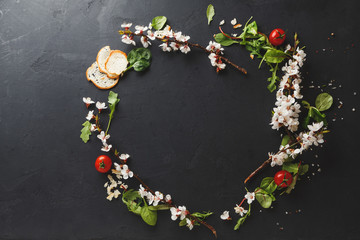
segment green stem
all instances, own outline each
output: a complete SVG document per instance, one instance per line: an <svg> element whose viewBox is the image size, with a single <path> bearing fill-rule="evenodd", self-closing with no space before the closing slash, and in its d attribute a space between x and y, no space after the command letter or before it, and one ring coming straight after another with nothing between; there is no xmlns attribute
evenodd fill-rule
<svg viewBox="0 0 360 240"><path fill-rule="evenodd" d="M110 116L109 119L107 127L105 134L105 136L106 136L110 127L111 122L112 118L112 116Z"/></svg>

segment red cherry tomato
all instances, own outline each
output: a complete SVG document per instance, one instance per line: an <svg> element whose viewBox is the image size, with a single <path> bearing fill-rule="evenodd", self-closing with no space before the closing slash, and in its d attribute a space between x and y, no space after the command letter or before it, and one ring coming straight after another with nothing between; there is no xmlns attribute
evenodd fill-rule
<svg viewBox="0 0 360 240"><path fill-rule="evenodd" d="M282 45L285 40L286 36L285 31L279 28L277 28L272 31L269 36L269 40L272 45L277 46Z"/></svg>
<svg viewBox="0 0 360 240"><path fill-rule="evenodd" d="M281 188L283 188L287 187L292 183L293 179L292 174L289 172L285 170L281 170L275 174L274 179L275 184Z"/></svg>
<svg viewBox="0 0 360 240"><path fill-rule="evenodd" d="M98 172L104 173L108 172L111 168L112 164L111 158L105 155L101 155L96 159L95 163L95 167Z"/></svg>

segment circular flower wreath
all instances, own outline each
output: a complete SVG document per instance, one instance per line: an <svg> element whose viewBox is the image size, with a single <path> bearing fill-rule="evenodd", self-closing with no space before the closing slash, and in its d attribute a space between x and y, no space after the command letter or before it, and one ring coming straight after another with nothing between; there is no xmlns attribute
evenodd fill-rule
<svg viewBox="0 0 360 240"><path fill-rule="evenodd" d="M244 185L264 167L269 164L273 167L281 165L282 169L273 177L267 177L262 180L260 186L250 192L245 186L246 194L239 204L235 204L234 210L239 217L234 228L236 230L243 224L251 212L251 206L255 200L264 208L269 208L275 199L275 191L281 191L289 194L295 186L298 179L308 171L309 166L295 159L311 146L317 146L323 143L323 134L328 132L324 111L330 108L333 100L329 94L323 93L318 96L314 107L302 99L302 106L309 111L302 124L303 131L299 131L300 126L299 115L301 111L301 106L299 102L303 97L301 93L301 81L300 69L303 65L306 55L304 51L298 47L299 43L296 33L293 46L288 45L285 49L277 48L272 45L265 34L258 32L256 21L248 21L244 27L242 34L238 37L224 33L219 26L221 32L213 36L216 41L211 41L207 47L189 42L190 37L174 31L168 26L164 27L166 21L166 17L157 17L147 26L135 26L135 32L130 31L131 23L122 24L123 30L119 31L124 43L136 45L134 37L138 36L144 48L152 44L150 40L158 40L163 42L159 47L165 52L178 51L186 54L193 48L198 48L208 53L211 65L215 67L217 72L225 68L227 63L246 75L246 70L233 63L228 59L222 56L224 50L221 46L228 46L234 43L239 43L249 49L251 58L257 57L265 61L270 68L272 75L269 79L268 90L274 91L278 82L279 87L276 93L276 100L270 125L276 130L284 129L285 133L279 149L276 153L270 153L267 160L246 178ZM174 204L170 195L151 189L139 176L129 169L127 162L131 155L121 153L109 143L110 136L108 133L111 121L114 115L115 109L120 100L117 94L110 90L108 98L108 107L103 103L99 102L95 104L98 111L96 115L93 110L88 112L80 137L86 144L92 132L99 131L97 137L102 143L102 151L107 152L111 151L119 162L114 162L114 167L107 176L109 181L104 186L107 190L107 197L109 201L122 195L122 201L127 206L128 210L140 216L148 224L154 226L157 220L157 210L170 210L172 220L180 219L179 226L186 226L191 230L196 225L204 225L216 236L215 228L205 222L206 218L214 213L210 212L192 212L183 205ZM109 107L110 112L107 128L105 131L100 122L101 111ZM138 190L129 189L124 180L135 177L140 183ZM287 59L285 65L281 68L283 75L281 79L277 76L278 65ZM82 99L88 108L95 103L90 97ZM228 211L224 211L220 218L224 220L232 220ZM247 207L243 206L247 202Z"/></svg>

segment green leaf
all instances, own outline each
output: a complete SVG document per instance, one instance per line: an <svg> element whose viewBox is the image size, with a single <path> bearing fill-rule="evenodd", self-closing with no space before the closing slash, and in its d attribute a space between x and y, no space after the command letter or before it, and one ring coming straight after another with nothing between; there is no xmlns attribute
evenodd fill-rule
<svg viewBox="0 0 360 240"><path fill-rule="evenodd" d="M308 114L304 120L303 122L303 126L306 130L308 127L306 127L310 124L310 120L311 118L316 122L324 122L324 126L328 125L327 124L326 117L326 115L322 113L316 108L312 106L310 106L310 108L308 110Z"/></svg>
<svg viewBox="0 0 360 240"><path fill-rule="evenodd" d="M255 191L255 197L256 199L263 208L269 208L271 206L273 199L265 190L258 188Z"/></svg>
<svg viewBox="0 0 360 240"><path fill-rule="evenodd" d="M282 139L281 144L282 146L286 146L290 141L290 139L291 139L289 135L284 135L284 137Z"/></svg>
<svg viewBox="0 0 360 240"><path fill-rule="evenodd" d="M273 77L268 78L268 79L270 82L267 87L270 92L272 92L276 90L276 82L279 78L276 76L275 78Z"/></svg>
<svg viewBox="0 0 360 240"><path fill-rule="evenodd" d="M270 49L265 53L264 58L267 63L281 63L287 56L283 51L275 49Z"/></svg>
<svg viewBox="0 0 360 240"><path fill-rule="evenodd" d="M143 71L150 66L150 62L143 59L140 60L134 63L133 68L134 66L134 70L140 72L138 71Z"/></svg>
<svg viewBox="0 0 360 240"><path fill-rule="evenodd" d="M184 219L179 222L179 226L181 227L186 225L187 224L186 219L185 217Z"/></svg>
<svg viewBox="0 0 360 240"><path fill-rule="evenodd" d="M310 103L304 100L302 100L302 106L303 104L304 108L309 109L311 107Z"/></svg>
<svg viewBox="0 0 360 240"><path fill-rule="evenodd" d="M238 41L236 41L227 37L222 33L219 33L214 36L215 41L219 43L223 46L229 46L235 43L238 43Z"/></svg>
<svg viewBox="0 0 360 240"><path fill-rule="evenodd" d="M293 179L292 183L289 185L285 191L287 194L290 194L291 192L295 187L297 181L297 177L295 176Z"/></svg>
<svg viewBox="0 0 360 240"><path fill-rule="evenodd" d="M127 205L128 210L138 215L140 215L142 210L142 207L140 206L142 202L142 199L138 191L136 191L133 189L129 189L128 191L124 192L122 196L122 200L125 205Z"/></svg>
<svg viewBox="0 0 360 240"><path fill-rule="evenodd" d="M110 105L114 105L119 104L117 103L121 100L119 99L118 98L118 94L112 91L110 91L109 94L108 98L108 102Z"/></svg>
<svg viewBox="0 0 360 240"><path fill-rule="evenodd" d="M150 206L148 207L149 209L154 211L161 210L169 210L170 208L170 206L165 204L161 204L161 205L154 206Z"/></svg>
<svg viewBox="0 0 360 240"><path fill-rule="evenodd" d="M307 173L309 169L309 165L307 164L303 165L300 165L298 172L298 173L300 176L306 174Z"/></svg>
<svg viewBox="0 0 360 240"><path fill-rule="evenodd" d="M80 137L83 141L85 144L89 140L91 133L91 123L88 121L87 121L82 124L83 128L81 129L81 133Z"/></svg>
<svg viewBox="0 0 360 240"><path fill-rule="evenodd" d="M136 61L141 59L141 57L139 53L138 53L136 48L132 49L129 53L128 52L127 59L130 65L133 65Z"/></svg>
<svg viewBox="0 0 360 240"><path fill-rule="evenodd" d="M294 174L298 173L299 169L298 165L299 167L299 164L297 163L284 163L282 166L282 170L285 170L289 172Z"/></svg>
<svg viewBox="0 0 360 240"><path fill-rule="evenodd" d="M164 16L156 16L158 17L154 17L152 20L152 27L156 29L157 30L159 30L163 28L167 20L168 19Z"/></svg>
<svg viewBox="0 0 360 240"><path fill-rule="evenodd" d="M260 188L270 194L274 192L277 188L277 186L274 181L274 178L272 177L267 177L265 178L261 181Z"/></svg>
<svg viewBox="0 0 360 240"><path fill-rule="evenodd" d="M140 214L142 218L147 224L151 226L155 226L157 221L157 211L150 210L145 201L145 205L141 208L141 212Z"/></svg>
<svg viewBox="0 0 360 240"><path fill-rule="evenodd" d="M138 48L137 47L136 52L140 58L138 60L142 59L149 60L151 59L151 53L149 49L145 48Z"/></svg>
<svg viewBox="0 0 360 240"><path fill-rule="evenodd" d="M210 23L213 19L214 14L215 16L215 11L213 5L211 4L209 4L207 8L206 14L208 21L208 25L210 25Z"/></svg>
<svg viewBox="0 0 360 240"><path fill-rule="evenodd" d="M326 93L322 93L318 95L315 101L315 105L318 110L320 111L324 111L328 109L332 106L333 102L333 98L330 94Z"/></svg>
<svg viewBox="0 0 360 240"><path fill-rule="evenodd" d="M191 215L192 215L202 220L206 219L208 217L214 213L209 211L207 212L202 212L204 213L196 212L192 213Z"/></svg>
<svg viewBox="0 0 360 240"><path fill-rule="evenodd" d="M246 216L239 218L236 225L235 224L234 230L238 230L240 227L245 221L246 220Z"/></svg>

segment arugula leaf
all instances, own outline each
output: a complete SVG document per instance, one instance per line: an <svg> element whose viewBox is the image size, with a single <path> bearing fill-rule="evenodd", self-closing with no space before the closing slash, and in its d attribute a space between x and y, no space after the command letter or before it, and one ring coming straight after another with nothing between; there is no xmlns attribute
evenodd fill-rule
<svg viewBox="0 0 360 240"><path fill-rule="evenodd" d="M90 137L91 133L91 123L88 121L87 121L82 124L83 128L81 129L81 133L80 138L84 141L82 142L87 143Z"/></svg>
<svg viewBox="0 0 360 240"><path fill-rule="evenodd" d="M274 178L272 177L267 177L265 178L261 181L260 188L270 194L274 192L277 188L277 186L275 182L274 183Z"/></svg>
<svg viewBox="0 0 360 240"><path fill-rule="evenodd" d="M236 41L227 37L222 33L219 33L214 36L215 41L219 43L223 46L229 46L235 43L238 43L238 41Z"/></svg>
<svg viewBox="0 0 360 240"><path fill-rule="evenodd" d="M273 195L268 193L264 190L260 188L256 188L255 191L255 197L256 199L263 208L269 208L271 206L273 199L275 199Z"/></svg>
<svg viewBox="0 0 360 240"><path fill-rule="evenodd" d="M209 211L207 212L202 212L204 213L196 212L192 213L191 215L192 215L200 219L200 220L204 220L208 217L214 213Z"/></svg>
<svg viewBox="0 0 360 240"><path fill-rule="evenodd" d="M322 93L318 95L315 101L315 105L318 110L320 111L324 111L328 109L332 106L333 102L333 98L330 94L326 93Z"/></svg>
<svg viewBox="0 0 360 240"><path fill-rule="evenodd" d="M208 24L209 26L211 21L212 21L215 14L215 12L214 8L212 4L209 4L207 8L206 15L208 20Z"/></svg>
<svg viewBox="0 0 360 240"><path fill-rule="evenodd" d="M110 90L108 98L109 108L110 109L108 125L106 131L105 135L107 134L110 127L111 121L113 118L113 117L117 103L118 104L120 100L118 97L118 94Z"/></svg>
<svg viewBox="0 0 360 240"><path fill-rule="evenodd" d="M164 16L156 16L158 17L154 17L152 20L152 27L156 29L157 30L159 30L163 28L167 20L168 19Z"/></svg>
<svg viewBox="0 0 360 240"><path fill-rule="evenodd" d="M141 213L140 214L142 218L147 224L151 226L155 226L157 221L157 211L150 210L145 200L144 201L144 205L141 209Z"/></svg>
<svg viewBox="0 0 360 240"><path fill-rule="evenodd" d="M327 124L326 115L322 113L316 108L312 106L310 106L308 110L308 113L303 122L303 127L304 129L308 129L308 127L307 127L310 123L311 118L316 122L324 122L325 127Z"/></svg>

